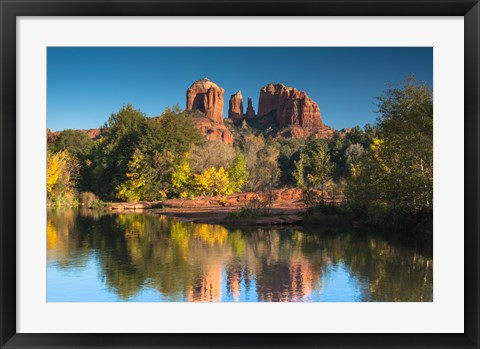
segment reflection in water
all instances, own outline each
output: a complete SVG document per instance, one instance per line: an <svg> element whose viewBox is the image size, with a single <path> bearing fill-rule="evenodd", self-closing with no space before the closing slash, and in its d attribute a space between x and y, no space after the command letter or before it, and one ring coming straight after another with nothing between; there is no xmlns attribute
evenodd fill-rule
<svg viewBox="0 0 480 349"><path fill-rule="evenodd" d="M48 264L47 283L48 301L181 301L198 302L257 301L432 301L432 259L415 249L398 246L376 237L351 231L330 234L307 228L303 231L291 229L227 229L223 226L182 222L162 215L140 214L112 214L86 210L58 210L48 212L47 231Z"/></svg>

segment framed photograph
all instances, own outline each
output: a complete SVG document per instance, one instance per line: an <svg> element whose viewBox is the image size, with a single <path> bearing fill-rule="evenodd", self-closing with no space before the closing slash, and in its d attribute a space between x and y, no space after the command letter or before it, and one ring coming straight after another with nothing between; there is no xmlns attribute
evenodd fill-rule
<svg viewBox="0 0 480 349"><path fill-rule="evenodd" d="M43 1L21 2L0 0L1 30L1 187L1 348L100 347L240 347L425 347L478 348L478 155L480 6L477 1L360 1L242 2L228 1Z"/></svg>

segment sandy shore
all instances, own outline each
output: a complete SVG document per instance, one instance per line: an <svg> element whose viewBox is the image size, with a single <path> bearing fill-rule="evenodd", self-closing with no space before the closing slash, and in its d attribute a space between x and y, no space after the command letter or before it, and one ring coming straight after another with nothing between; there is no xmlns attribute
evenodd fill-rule
<svg viewBox="0 0 480 349"><path fill-rule="evenodd" d="M215 224L252 226L259 225L290 225L302 223L305 210L304 204L301 201L301 194L300 189L288 188L272 190L272 196L273 201L271 207L270 212L266 215L258 217L240 217L240 215L235 216L234 213L240 211L243 206L247 206L254 200L259 200L264 202L268 200L267 193L245 193L233 194L226 197L200 197L180 199L181 198L172 199L156 202L138 202L130 203L126 202L112 203L109 208L114 212L148 212L154 214L161 214L197 223L206 223Z"/></svg>

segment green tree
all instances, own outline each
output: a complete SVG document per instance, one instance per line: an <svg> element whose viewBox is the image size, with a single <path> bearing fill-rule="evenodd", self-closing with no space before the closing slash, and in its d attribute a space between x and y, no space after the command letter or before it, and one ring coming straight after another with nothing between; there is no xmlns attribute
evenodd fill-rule
<svg viewBox="0 0 480 349"><path fill-rule="evenodd" d="M358 209L368 216L377 220L388 220L394 223L412 219L432 210L433 186L433 94L431 88L425 84L419 83L413 78L409 78L405 83L398 87L389 88L384 95L378 98L378 109L380 116L377 121L378 133L379 137L374 138L369 150L362 158L359 168L359 172L350 182L347 191L347 196L352 206Z"/></svg>
<svg viewBox="0 0 480 349"><path fill-rule="evenodd" d="M146 176L145 197L148 200L157 200L181 194L184 195L191 195L191 188L186 191L180 190L188 183L181 183L182 169L186 169L184 155L189 152L192 147L199 146L204 142L204 138L195 126L193 117L176 106L173 109L167 108L160 117L148 119L144 132L140 141L140 148L145 157L144 166L143 170ZM189 163L189 174L193 172ZM191 157L189 153L189 162ZM188 185L192 185L191 181Z"/></svg>
<svg viewBox="0 0 480 349"><path fill-rule="evenodd" d="M94 144L92 140L84 131L67 129L63 131L55 138L54 145L57 151L66 150L71 154L78 157L80 156L84 156L89 154Z"/></svg>
<svg viewBox="0 0 480 349"><path fill-rule="evenodd" d="M87 135L85 131L79 130L72 130L68 129L61 132L55 137L52 132L47 132L47 138L48 149L52 152L57 152L65 150L78 160L78 179L76 185L80 191L91 190L91 181L90 174L91 156L94 146L94 141Z"/></svg>
<svg viewBox="0 0 480 349"><path fill-rule="evenodd" d="M186 112L182 110L177 106L172 109L168 108L164 111L160 117L149 119L143 135L142 134L141 148L145 155L153 156L157 152L170 152L176 155L180 155L190 151L190 147L194 144L200 144L205 140L200 132L195 126L194 119Z"/></svg>
<svg viewBox="0 0 480 349"><path fill-rule="evenodd" d="M96 145L92 159L94 169L92 169L95 176L94 191L99 194L104 198L111 199L116 196L116 188L127 180L128 165L136 149L139 148L140 141L145 133L147 122L146 116L139 110L134 109L132 105L122 106L119 112L111 115L108 121L102 128L102 139Z"/></svg>
<svg viewBox="0 0 480 349"><path fill-rule="evenodd" d="M304 153L300 153L300 158L294 163L295 165L295 169L293 173L293 176L296 182L296 186L301 189L305 188L305 161L306 163L305 155Z"/></svg>
<svg viewBox="0 0 480 349"><path fill-rule="evenodd" d="M323 203L324 200L324 194L326 190L326 184L332 179L333 165L330 159L330 155L328 145L324 140L315 140L309 144L307 149L308 161L308 168L306 172L306 177L310 187L316 188L320 188L320 198Z"/></svg>
<svg viewBox="0 0 480 349"><path fill-rule="evenodd" d="M295 178L293 178L293 172L295 169L295 163L298 159L298 155L300 150L305 144L305 140L298 138L280 138L275 140L279 143L279 150L280 152L278 160L279 162L281 172L280 181L282 185L288 185L295 181Z"/></svg>
<svg viewBox="0 0 480 349"><path fill-rule="evenodd" d="M385 95L379 98L379 105L380 121L379 126L382 137L382 143L375 152L376 157L389 172L385 179L393 190L390 199L403 210L412 211L432 208L433 186L433 92L426 84L420 84L414 78L410 78L399 88L390 88Z"/></svg>
<svg viewBox="0 0 480 349"><path fill-rule="evenodd" d="M176 169L176 164L179 162L178 157L169 151L165 151L161 152L156 152L150 162L145 164L144 172L146 173L147 182L145 192L145 199L152 201L164 199L172 195L172 176Z"/></svg>
<svg viewBox="0 0 480 349"><path fill-rule="evenodd" d="M246 164L246 160L243 154L238 154L228 172L229 178L229 191L233 193L234 192L241 192L243 189L248 179L248 169Z"/></svg>

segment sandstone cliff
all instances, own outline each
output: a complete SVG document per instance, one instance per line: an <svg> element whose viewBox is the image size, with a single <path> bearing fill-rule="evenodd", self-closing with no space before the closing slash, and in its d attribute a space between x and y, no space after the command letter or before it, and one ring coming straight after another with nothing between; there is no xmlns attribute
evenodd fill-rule
<svg viewBox="0 0 480 349"><path fill-rule="evenodd" d="M215 141L219 141L225 144L232 144L234 140L232 135L225 125L223 120L224 94L224 89L220 87L209 79L205 78L193 83L187 91L186 96L186 100L187 110L197 110L207 117L194 117L194 121L196 126L207 139ZM238 114L240 118L243 112L241 91L231 97L230 104L229 115L231 110L233 114Z"/></svg>
<svg viewBox="0 0 480 349"><path fill-rule="evenodd" d="M252 105L252 99L250 98L248 98L248 104L246 112L246 117L250 118L255 116L255 111Z"/></svg>
<svg viewBox="0 0 480 349"><path fill-rule="evenodd" d="M186 98L187 96L186 110L198 110L212 120L220 124L223 124L224 89L219 87L218 85L206 78L198 80L193 83L187 91Z"/></svg>
<svg viewBox="0 0 480 349"><path fill-rule="evenodd" d="M238 91L238 92L230 97L229 104L228 117L231 118L239 118L243 117L243 103L241 91Z"/></svg>
<svg viewBox="0 0 480 349"><path fill-rule="evenodd" d="M274 112L276 116L276 126L281 129L292 126L297 126L305 128L321 128L324 126L321 118L319 106L304 92L281 84L274 84L270 83L260 89L259 103L258 108L258 115L263 116Z"/></svg>

